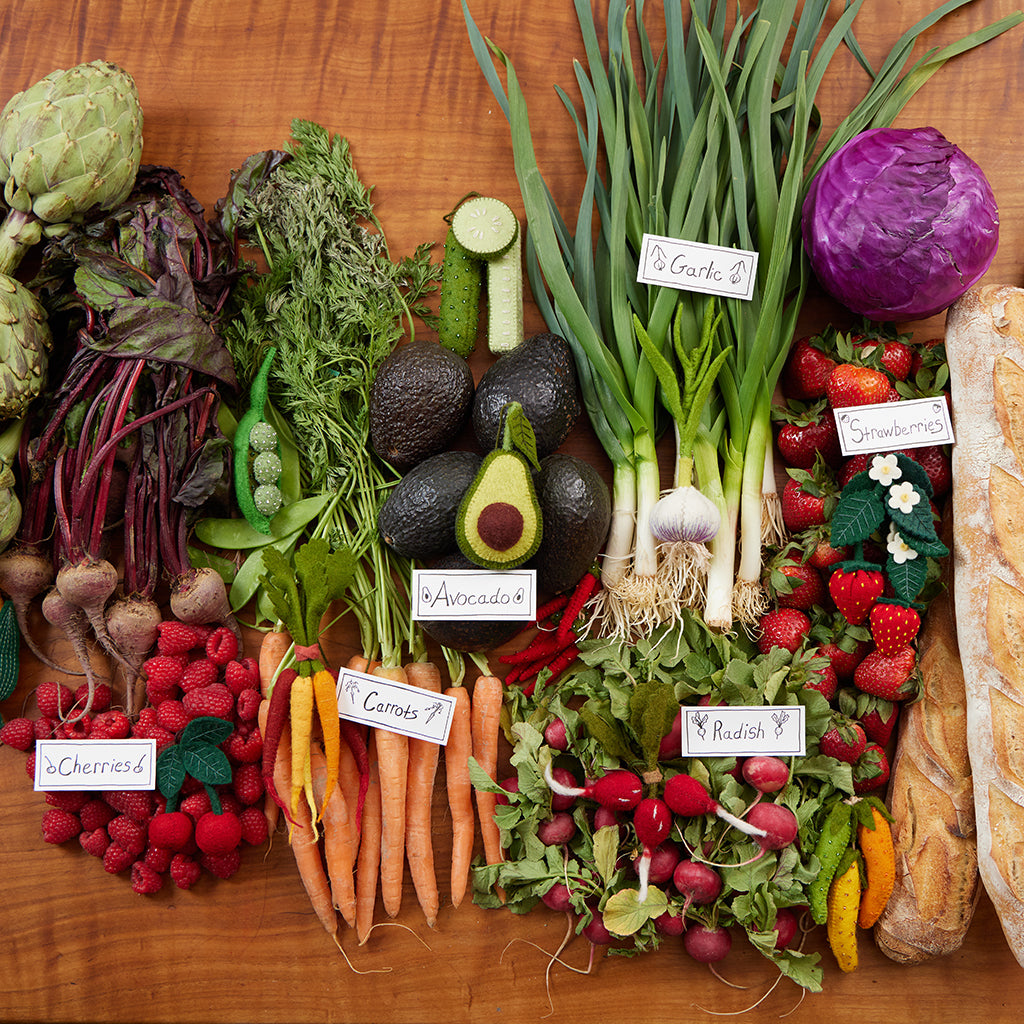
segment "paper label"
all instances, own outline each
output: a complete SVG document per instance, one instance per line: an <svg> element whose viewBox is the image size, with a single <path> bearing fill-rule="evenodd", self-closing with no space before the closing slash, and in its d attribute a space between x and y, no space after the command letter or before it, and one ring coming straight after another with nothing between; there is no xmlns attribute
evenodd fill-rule
<svg viewBox="0 0 1024 1024"><path fill-rule="evenodd" d="M954 439L948 404L942 397L928 397L919 399L844 407L834 410L842 453L846 456L952 443Z"/></svg>
<svg viewBox="0 0 1024 1024"><path fill-rule="evenodd" d="M455 702L454 698L417 687L368 674L345 669L338 674L337 699L340 718L443 745L447 743Z"/></svg>
<svg viewBox="0 0 1024 1024"><path fill-rule="evenodd" d="M413 574L413 600L412 615L415 620L533 620L536 612L536 570L519 569L496 572L483 569L457 570L414 569Z"/></svg>
<svg viewBox="0 0 1024 1024"><path fill-rule="evenodd" d="M682 711L682 756L750 756L754 755L803 756L806 750L804 705L783 706L766 705L762 706L683 706Z"/></svg>
<svg viewBox="0 0 1024 1024"><path fill-rule="evenodd" d="M675 238L644 234L638 265L637 281L644 284L665 286L682 290L749 300L753 295L758 257L756 252L682 240Z"/></svg>
<svg viewBox="0 0 1024 1024"><path fill-rule="evenodd" d="M78 790L94 791L105 790L153 790L156 783L156 739L87 740L37 740L34 785L34 789L39 791Z"/></svg>

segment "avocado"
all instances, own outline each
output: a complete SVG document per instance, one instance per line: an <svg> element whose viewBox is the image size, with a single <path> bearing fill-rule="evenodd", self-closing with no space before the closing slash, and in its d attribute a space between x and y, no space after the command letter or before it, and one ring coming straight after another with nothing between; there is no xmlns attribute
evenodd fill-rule
<svg viewBox="0 0 1024 1024"><path fill-rule="evenodd" d="M418 623L426 634L441 646L464 652L492 650L512 639L524 626L523 622L514 620L444 619L440 620L422 620ZM458 551L457 551L433 561L431 567L437 569L471 569L480 568Z"/></svg>
<svg viewBox="0 0 1024 1024"><path fill-rule="evenodd" d="M581 413L575 366L570 347L564 339L552 333L541 333L528 338L512 350L501 355L486 371L477 385L473 402L472 421L478 444L485 452L494 448L498 440L502 411L509 402L519 402L535 433L538 459L551 454L564 442Z"/></svg>
<svg viewBox="0 0 1024 1024"><path fill-rule="evenodd" d="M535 479L536 490L542 513L544 527L541 545L525 567L536 569L538 591L555 594L572 589L593 564L605 543L611 520L611 495L607 484L596 468L586 461L565 453L554 453L541 461L541 468Z"/></svg>
<svg viewBox="0 0 1024 1024"><path fill-rule="evenodd" d="M457 550L455 527L456 516L462 497L476 476L482 462L482 456L475 452L454 450L430 456L409 470L391 490L378 513L378 526L381 537L399 555L420 560L425 560Z"/></svg>
<svg viewBox="0 0 1024 1024"><path fill-rule="evenodd" d="M415 340L397 346L378 368L371 389L369 403L370 444L376 455L403 473L430 456L445 450L463 429L470 415L474 393L474 380L468 363L463 357L434 341Z"/></svg>

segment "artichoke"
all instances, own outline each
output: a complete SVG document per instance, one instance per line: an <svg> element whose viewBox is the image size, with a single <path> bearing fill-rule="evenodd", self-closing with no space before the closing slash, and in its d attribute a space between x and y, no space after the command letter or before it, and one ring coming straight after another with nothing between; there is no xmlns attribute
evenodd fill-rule
<svg viewBox="0 0 1024 1024"><path fill-rule="evenodd" d="M45 382L49 352L52 346L52 336L45 311L31 291L13 278L0 274L0 422L19 416L40 392Z"/></svg>
<svg viewBox="0 0 1024 1024"><path fill-rule="evenodd" d="M80 218L93 208L110 209L124 200L132 189L141 159L142 141L142 112L133 78L119 66L101 60L56 71L9 100L0 115L0 180L4 186L4 198L10 210L0 232L0 273L12 273L24 251L44 234L53 236L66 232L68 223Z"/></svg>

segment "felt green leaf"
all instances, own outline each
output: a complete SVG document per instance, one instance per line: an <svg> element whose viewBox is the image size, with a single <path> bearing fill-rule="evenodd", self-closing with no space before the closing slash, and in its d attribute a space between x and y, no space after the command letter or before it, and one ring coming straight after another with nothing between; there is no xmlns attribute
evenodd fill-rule
<svg viewBox="0 0 1024 1024"><path fill-rule="evenodd" d="M231 734L233 730L232 723L222 718L211 716L200 716L190 721L182 731L179 741L180 745L186 748L198 744L209 744L215 746L225 741Z"/></svg>
<svg viewBox="0 0 1024 1024"><path fill-rule="evenodd" d="M539 469L535 432L520 403L512 402L506 405L503 410L504 421L500 444L503 449L519 451L534 466Z"/></svg>
<svg viewBox="0 0 1024 1024"><path fill-rule="evenodd" d="M882 501L874 489L849 492L845 488L835 508L831 522L830 543L836 547L848 546L865 541L881 526L885 519L885 510Z"/></svg>
<svg viewBox="0 0 1024 1024"><path fill-rule="evenodd" d="M613 716L605 717L596 710L592 701L588 701L580 710L580 717L589 735L598 742L609 755L617 758L630 759L634 756L623 734L621 727L616 721Z"/></svg>
<svg viewBox="0 0 1024 1024"><path fill-rule="evenodd" d="M270 598L277 615L297 644L307 645L310 641L306 635L303 603L300 596L293 567L283 553L271 545L263 549L262 558L266 572L260 577L260 582Z"/></svg>
<svg viewBox="0 0 1024 1024"><path fill-rule="evenodd" d="M638 931L647 921L658 917L667 909L668 901L665 893L656 887L650 885L645 901L640 903L638 890L630 888L621 889L608 898L602 911L602 920L608 930L616 935L631 935Z"/></svg>
<svg viewBox="0 0 1024 1024"><path fill-rule="evenodd" d="M20 657L20 634L14 610L13 600L7 598L0 607L0 701L8 698L14 691L18 680Z"/></svg>
<svg viewBox="0 0 1024 1024"><path fill-rule="evenodd" d="M156 778L158 789L169 800L178 794L186 778L186 771L183 759L183 749L179 744L174 744L165 748L157 758L156 767Z"/></svg>
<svg viewBox="0 0 1024 1024"><path fill-rule="evenodd" d="M198 781L212 785L228 785L232 779L232 769L226 754L218 747L208 744L195 744L182 748L182 762L186 771Z"/></svg>
<svg viewBox="0 0 1024 1024"><path fill-rule="evenodd" d="M908 481L930 498L933 492L930 478L924 468L912 458L902 454L896 454L897 462L902 474L901 481Z"/></svg>
<svg viewBox="0 0 1024 1024"><path fill-rule="evenodd" d="M912 508L911 512L905 512L898 508L888 507L888 513L894 527L908 543L912 543L912 538L918 538L924 541L938 540L930 504L925 498Z"/></svg>
<svg viewBox="0 0 1024 1024"><path fill-rule="evenodd" d="M658 752L662 738L670 730L679 707L673 686L669 683L649 680L637 684L629 700L630 724L633 732L639 739L645 762L650 767L654 767L658 759Z"/></svg>
<svg viewBox="0 0 1024 1024"><path fill-rule="evenodd" d="M927 558L921 557L910 559L897 564L891 555L886 564L886 575L894 590L896 597L908 603L912 603L921 591L927 579L928 571Z"/></svg>

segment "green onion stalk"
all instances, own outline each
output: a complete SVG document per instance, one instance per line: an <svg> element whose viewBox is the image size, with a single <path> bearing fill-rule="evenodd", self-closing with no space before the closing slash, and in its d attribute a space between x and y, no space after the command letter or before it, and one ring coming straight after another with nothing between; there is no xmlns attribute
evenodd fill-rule
<svg viewBox="0 0 1024 1024"><path fill-rule="evenodd" d="M633 25L641 56L633 58L626 0L608 0L607 58L602 55L590 2L574 0L586 57L574 66L581 110L559 89L576 129L586 174L574 232L569 230L540 172L532 144L527 106L510 58L479 34L464 0L463 9L475 56L510 125L513 155L527 220L526 263L533 295L552 330L562 334L573 347L588 415L612 465L615 515L603 566L606 599L620 605L610 621L616 631L641 629L674 613L648 525L654 490L658 487L654 446L663 418L664 379L659 394L654 363L680 364L668 334L675 319L685 352L698 345L709 297L636 282L640 248L646 233L756 252L758 261L752 299L725 298L717 343L724 359L700 417L691 455L702 491L721 508L722 526L711 543L703 616L708 626L725 630L756 619L765 604L761 575L761 545L778 531L770 416L771 400L794 332L810 276L799 233L799 216L809 183L824 160L860 131L889 125L914 93L948 60L1020 23L1020 11L941 49L929 51L903 72L919 35L971 0L948 0L902 35L879 69L872 68L857 44L852 26L864 0L850 2L828 27L830 0L761 0L730 26L731 5L713 0L690 0L688 20L678 0L664 5L665 46L657 59L644 23L644 1L636 2ZM869 76L867 92L826 140L813 98L830 63L841 46L848 47ZM638 348L634 316L650 344ZM503 87L494 60L506 71Z"/></svg>

